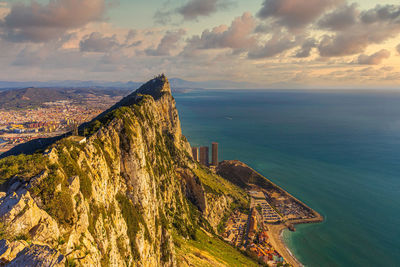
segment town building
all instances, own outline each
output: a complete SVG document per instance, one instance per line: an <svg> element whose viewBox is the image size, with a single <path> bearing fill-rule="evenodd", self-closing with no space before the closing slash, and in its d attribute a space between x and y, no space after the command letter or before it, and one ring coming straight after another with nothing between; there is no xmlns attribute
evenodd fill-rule
<svg viewBox="0 0 400 267"><path fill-rule="evenodd" d="M199 148L197 147L192 147L192 154L193 158L195 161L199 161Z"/></svg>
<svg viewBox="0 0 400 267"><path fill-rule="evenodd" d="M218 143L214 142L212 144L212 165L214 166L218 166L219 161L218 160Z"/></svg>
<svg viewBox="0 0 400 267"><path fill-rule="evenodd" d="M206 166L209 166L209 147L207 146L202 146L204 147L200 147L200 163Z"/></svg>

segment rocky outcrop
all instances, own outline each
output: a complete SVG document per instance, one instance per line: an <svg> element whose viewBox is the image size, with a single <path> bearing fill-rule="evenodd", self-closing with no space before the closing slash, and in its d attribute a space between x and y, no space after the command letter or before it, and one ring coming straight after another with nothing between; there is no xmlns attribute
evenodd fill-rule
<svg viewBox="0 0 400 267"><path fill-rule="evenodd" d="M209 204L208 208L204 214L205 217L210 224L213 228L215 232L217 232L217 228L222 219L225 215L225 212L230 209L231 204L233 199L224 195L219 196L212 194L207 194L207 203L210 203Z"/></svg>
<svg viewBox="0 0 400 267"><path fill-rule="evenodd" d="M53 266L65 266L65 257L58 252L58 251L47 246L32 244L34 245L29 245L25 242L19 241L15 241L10 243L3 239L0 243L1 250L0 262L3 264L7 264L7 266L36 266L40 267Z"/></svg>
<svg viewBox="0 0 400 267"><path fill-rule="evenodd" d="M70 265L93 266L177 266L173 237L173 233L186 238L193 238L198 228L214 230L235 197L229 196L205 189L203 180L195 175L194 170L199 166L192 160L189 143L182 134L179 118L167 79L162 75L152 80L89 123L80 127L80 134L87 137L86 144L78 144L74 138L64 138L47 148L45 152L28 156L20 155L17 160L5 159L12 172L0 172L9 175L7 192L1 196L0 205L1 238L0 247L2 262L17 266L23 261L36 266L55 266L66 262ZM216 181L223 178L213 177ZM23 168L30 165L30 169Z"/></svg>
<svg viewBox="0 0 400 267"><path fill-rule="evenodd" d="M11 192L0 201L0 216L3 226L2 230L7 233L11 233L16 236L21 236L29 234L35 237L38 242L52 242L54 237L60 236L59 230L56 221L43 210L39 208L27 189L21 188L14 192Z"/></svg>
<svg viewBox="0 0 400 267"><path fill-rule="evenodd" d="M179 170L179 175L183 178L185 194L188 199L203 212L207 213L208 209L206 195L204 188L199 178L189 171Z"/></svg>

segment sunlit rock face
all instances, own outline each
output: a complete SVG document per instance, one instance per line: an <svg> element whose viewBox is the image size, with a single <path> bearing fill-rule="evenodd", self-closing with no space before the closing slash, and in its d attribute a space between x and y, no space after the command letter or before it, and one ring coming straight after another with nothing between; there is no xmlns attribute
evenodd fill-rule
<svg viewBox="0 0 400 267"><path fill-rule="evenodd" d="M87 142L81 144L72 137L65 138L33 156L22 155L3 159L6 164L1 165L5 191L0 196L0 215L1 225L0 262L16 266L23 262L31 266L62 266L67 263L85 266L177 266L172 232L190 239L198 226L214 232L234 198L205 188L200 178L195 174L202 168L192 160L189 143L182 134L179 118L168 80L163 74L150 81L91 122L79 128L80 135L86 136Z"/></svg>

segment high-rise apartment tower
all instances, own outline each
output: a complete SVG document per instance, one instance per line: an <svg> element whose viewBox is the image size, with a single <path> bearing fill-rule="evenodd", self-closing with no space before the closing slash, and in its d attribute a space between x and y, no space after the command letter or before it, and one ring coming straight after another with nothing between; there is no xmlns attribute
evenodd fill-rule
<svg viewBox="0 0 400 267"><path fill-rule="evenodd" d="M200 163L206 166L209 166L209 147L205 146L204 147L200 147Z"/></svg>
<svg viewBox="0 0 400 267"><path fill-rule="evenodd" d="M197 147L192 147L192 154L193 158L195 161L199 161L199 148Z"/></svg>
<svg viewBox="0 0 400 267"><path fill-rule="evenodd" d="M213 166L217 166L219 162L218 159L218 143L214 142L212 144L212 164Z"/></svg>

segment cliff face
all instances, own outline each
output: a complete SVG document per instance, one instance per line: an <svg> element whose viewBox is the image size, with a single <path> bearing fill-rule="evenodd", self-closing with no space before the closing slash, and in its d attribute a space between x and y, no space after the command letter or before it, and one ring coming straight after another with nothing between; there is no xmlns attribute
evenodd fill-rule
<svg viewBox="0 0 400 267"><path fill-rule="evenodd" d="M86 137L86 142L80 137L65 138L52 145L43 153L8 157L0 161L0 180L4 192L0 193L0 262L16 266L20 263L42 266L70 264L89 266L172 266L181 265L182 256L177 257L173 236L185 240L196 239L196 233L200 227L210 233L214 232L226 212L236 205L246 205L248 200L244 192L193 161L190 152L190 145L182 134L178 115L167 78L159 75L93 121L79 128L80 134Z"/></svg>

